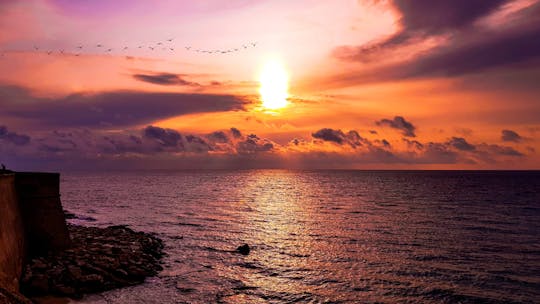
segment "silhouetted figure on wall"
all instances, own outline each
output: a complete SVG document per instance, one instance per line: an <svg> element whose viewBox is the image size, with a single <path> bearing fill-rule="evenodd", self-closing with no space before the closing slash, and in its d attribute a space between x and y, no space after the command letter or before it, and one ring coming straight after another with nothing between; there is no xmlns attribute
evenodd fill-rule
<svg viewBox="0 0 540 304"><path fill-rule="evenodd" d="M5 168L7 167L3 164L1 164L0 173L9 173L14 172Z"/></svg>

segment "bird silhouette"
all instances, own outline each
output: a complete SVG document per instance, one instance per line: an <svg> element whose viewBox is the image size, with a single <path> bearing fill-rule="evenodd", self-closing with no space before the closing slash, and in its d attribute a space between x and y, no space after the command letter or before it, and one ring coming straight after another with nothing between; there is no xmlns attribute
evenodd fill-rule
<svg viewBox="0 0 540 304"><path fill-rule="evenodd" d="M157 45L162 45L162 42L158 42Z"/></svg>
<svg viewBox="0 0 540 304"><path fill-rule="evenodd" d="M254 47L256 47L257 43L258 42L254 42L250 44Z"/></svg>
<svg viewBox="0 0 540 304"><path fill-rule="evenodd" d="M155 47L149 47L149 50L150 48L153 52L154 48Z"/></svg>
<svg viewBox="0 0 540 304"><path fill-rule="evenodd" d="M112 50L112 48L110 48L105 51L107 52L111 52Z"/></svg>
<svg viewBox="0 0 540 304"><path fill-rule="evenodd" d="M64 54L64 50L63 49L59 51L61 52L59 53Z"/></svg>
<svg viewBox="0 0 540 304"><path fill-rule="evenodd" d="M104 46L100 44L98 44L97 43L96 47L100 48Z"/></svg>
<svg viewBox="0 0 540 304"><path fill-rule="evenodd" d="M174 51L174 48L168 48L172 51Z"/></svg>
<svg viewBox="0 0 540 304"><path fill-rule="evenodd" d="M34 50L36 50L36 51L40 49L38 48L40 47L34 46Z"/></svg>
<svg viewBox="0 0 540 304"><path fill-rule="evenodd" d="M144 47L142 46L137 47L140 49Z"/></svg>
<svg viewBox="0 0 540 304"><path fill-rule="evenodd" d="M169 39L166 40L169 42L171 42L175 39L173 38Z"/></svg>
<svg viewBox="0 0 540 304"><path fill-rule="evenodd" d="M84 46L81 45L77 46L77 49L82 49L83 47Z"/></svg>
<svg viewBox="0 0 540 304"><path fill-rule="evenodd" d="M47 51L47 55L51 55L52 53L52 51Z"/></svg>
<svg viewBox="0 0 540 304"><path fill-rule="evenodd" d="M78 53L73 56L77 56L77 57L81 55Z"/></svg>
<svg viewBox="0 0 540 304"><path fill-rule="evenodd" d="M123 50L127 50L129 48L127 46L123 48Z"/></svg>
<svg viewBox="0 0 540 304"><path fill-rule="evenodd" d="M190 50L192 48L188 46L189 47L185 47L186 50Z"/></svg>

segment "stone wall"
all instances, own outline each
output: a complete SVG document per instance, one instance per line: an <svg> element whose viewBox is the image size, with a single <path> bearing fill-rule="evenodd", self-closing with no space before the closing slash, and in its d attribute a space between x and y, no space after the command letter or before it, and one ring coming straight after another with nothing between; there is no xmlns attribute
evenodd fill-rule
<svg viewBox="0 0 540 304"><path fill-rule="evenodd" d="M50 251L55 251L67 249L70 245L69 233L60 199L60 175L57 173L49 173L19 172L15 174L15 186L24 227L26 235L27 253L30 257L45 254Z"/></svg>
<svg viewBox="0 0 540 304"><path fill-rule="evenodd" d="M53 251L60 251L70 247L71 241L60 200L59 187L59 173L14 173L0 172L0 303L22 303L18 296L19 282L25 262L34 256Z"/></svg>
<svg viewBox="0 0 540 304"><path fill-rule="evenodd" d="M4 286L7 289L18 290L18 281L21 275L24 257L24 233L21 214L19 207L15 189L15 174L0 174L0 286Z"/></svg>

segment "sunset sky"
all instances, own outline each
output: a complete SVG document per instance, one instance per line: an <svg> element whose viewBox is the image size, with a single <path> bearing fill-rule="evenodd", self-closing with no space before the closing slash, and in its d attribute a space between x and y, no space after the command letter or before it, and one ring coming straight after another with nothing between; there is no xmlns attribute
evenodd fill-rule
<svg viewBox="0 0 540 304"><path fill-rule="evenodd" d="M273 168L458 169L540 169L540 0L383 1L321 0L269 1L228 0L180 1L104 0L0 0L0 162L18 170L121 169Z"/></svg>

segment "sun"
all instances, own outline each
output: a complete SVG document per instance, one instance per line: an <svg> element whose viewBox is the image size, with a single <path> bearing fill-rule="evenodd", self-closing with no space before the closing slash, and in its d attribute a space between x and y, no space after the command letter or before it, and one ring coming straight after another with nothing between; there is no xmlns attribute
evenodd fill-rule
<svg viewBox="0 0 540 304"><path fill-rule="evenodd" d="M259 91L261 98L263 107L272 110L280 109L286 107L288 103L287 99L288 97L288 85L289 77L283 65L278 60L269 60L264 65L261 71L259 79L260 85Z"/></svg>

